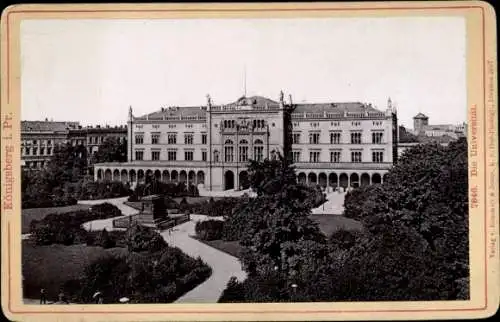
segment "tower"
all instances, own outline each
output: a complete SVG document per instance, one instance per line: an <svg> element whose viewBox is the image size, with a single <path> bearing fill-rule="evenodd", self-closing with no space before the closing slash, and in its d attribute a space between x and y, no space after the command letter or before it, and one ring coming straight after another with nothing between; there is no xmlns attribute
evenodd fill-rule
<svg viewBox="0 0 500 322"><path fill-rule="evenodd" d="M422 113L418 113L413 119L414 122L413 123L414 132L417 136L418 135L424 132L426 126L427 127L428 126L428 122L429 118L425 115Z"/></svg>

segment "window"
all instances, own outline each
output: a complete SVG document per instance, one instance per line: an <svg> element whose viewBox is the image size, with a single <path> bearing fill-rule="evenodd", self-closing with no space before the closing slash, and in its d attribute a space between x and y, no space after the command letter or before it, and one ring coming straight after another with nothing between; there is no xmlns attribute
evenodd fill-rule
<svg viewBox="0 0 500 322"><path fill-rule="evenodd" d="M184 144L193 144L193 134L191 133L188 133L184 134Z"/></svg>
<svg viewBox="0 0 500 322"><path fill-rule="evenodd" d="M292 154L292 158L294 163L300 162L300 153L301 155L300 151L293 151Z"/></svg>
<svg viewBox="0 0 500 322"><path fill-rule="evenodd" d="M341 134L337 132L331 132L330 135L330 143L333 144L340 144L340 140Z"/></svg>
<svg viewBox="0 0 500 322"><path fill-rule="evenodd" d="M351 134L351 144L361 144L361 132L354 132L352 133Z"/></svg>
<svg viewBox="0 0 500 322"><path fill-rule="evenodd" d="M248 160L248 146L240 146L239 149L239 162L247 162Z"/></svg>
<svg viewBox="0 0 500 322"><path fill-rule="evenodd" d="M177 159L177 151L175 150L169 150L167 153L168 161L176 161Z"/></svg>
<svg viewBox="0 0 500 322"><path fill-rule="evenodd" d="M235 121L233 120L224 120L223 123L223 127L226 128L235 128Z"/></svg>
<svg viewBox="0 0 500 322"><path fill-rule="evenodd" d="M201 138L202 138L201 142L202 140L202 144L207 144L207 135L206 133L202 133Z"/></svg>
<svg viewBox="0 0 500 322"><path fill-rule="evenodd" d="M25 155L30 155L30 149L28 146L25 151Z"/></svg>
<svg viewBox="0 0 500 322"><path fill-rule="evenodd" d="M376 132L372 133L372 143L375 144L381 144L382 142L383 133L381 132Z"/></svg>
<svg viewBox="0 0 500 322"><path fill-rule="evenodd" d="M104 137L100 137L100 143L103 143L104 141Z"/></svg>
<svg viewBox="0 0 500 322"><path fill-rule="evenodd" d="M320 151L310 151L310 162L313 163L317 163L321 161L319 161L320 159Z"/></svg>
<svg viewBox="0 0 500 322"><path fill-rule="evenodd" d="M33 140L33 144L36 145L37 144L37 140Z"/></svg>
<svg viewBox="0 0 500 322"><path fill-rule="evenodd" d="M140 135L135 135L135 144L143 144L144 140L144 136L142 134ZM95 137L95 143L97 143L97 137Z"/></svg>
<svg viewBox="0 0 500 322"><path fill-rule="evenodd" d="M372 154L372 162L377 163L382 163L383 161L383 151L373 151Z"/></svg>
<svg viewBox="0 0 500 322"><path fill-rule="evenodd" d="M207 161L207 151L202 151L202 161Z"/></svg>
<svg viewBox="0 0 500 322"><path fill-rule="evenodd" d="M159 140L160 136L159 134L151 134L151 144L159 144Z"/></svg>
<svg viewBox="0 0 500 322"><path fill-rule="evenodd" d="M320 133L310 133L309 136L309 143L312 144L319 144Z"/></svg>
<svg viewBox="0 0 500 322"><path fill-rule="evenodd" d="M33 147L33 155L37 155L37 147Z"/></svg>
<svg viewBox="0 0 500 322"><path fill-rule="evenodd" d="M215 150L214 153L214 162L219 162L219 151Z"/></svg>
<svg viewBox="0 0 500 322"><path fill-rule="evenodd" d="M39 162L35 161L33 163L33 168L37 168L38 167L38 163Z"/></svg>
<svg viewBox="0 0 500 322"><path fill-rule="evenodd" d="M293 133L292 142L292 144L299 144L300 142L300 133Z"/></svg>
<svg viewBox="0 0 500 322"><path fill-rule="evenodd" d="M257 161L262 161L263 159L263 146L254 146L254 159Z"/></svg>
<svg viewBox="0 0 500 322"><path fill-rule="evenodd" d="M151 160L160 160L160 151L151 151Z"/></svg>
<svg viewBox="0 0 500 322"><path fill-rule="evenodd" d="M333 163L338 163L340 162L341 152L339 151L331 151L330 154L330 162Z"/></svg>
<svg viewBox="0 0 500 322"><path fill-rule="evenodd" d="M233 154L234 150L232 146L227 146L224 148L225 156L225 162L233 162Z"/></svg>
<svg viewBox="0 0 500 322"><path fill-rule="evenodd" d="M193 159L194 152L192 151L185 151L185 158L184 156L185 161L192 161Z"/></svg>
<svg viewBox="0 0 500 322"><path fill-rule="evenodd" d="M53 148L49 147L47 149L47 155L51 155L52 153L52 149Z"/></svg>
<svg viewBox="0 0 500 322"><path fill-rule="evenodd" d="M169 133L167 137L167 140L168 144L176 144L176 133Z"/></svg>
<svg viewBox="0 0 500 322"><path fill-rule="evenodd" d="M360 163L361 161L362 155L361 151L352 151L351 154L351 161L355 163Z"/></svg>
<svg viewBox="0 0 500 322"><path fill-rule="evenodd" d="M135 151L135 159L138 160L143 160L144 156L144 152L142 151Z"/></svg>
<svg viewBox="0 0 500 322"><path fill-rule="evenodd" d="M40 150L40 155L44 155L45 153L45 148L41 147Z"/></svg>
<svg viewBox="0 0 500 322"><path fill-rule="evenodd" d="M51 145L52 144L51 140L48 140L47 143L47 145Z"/></svg>

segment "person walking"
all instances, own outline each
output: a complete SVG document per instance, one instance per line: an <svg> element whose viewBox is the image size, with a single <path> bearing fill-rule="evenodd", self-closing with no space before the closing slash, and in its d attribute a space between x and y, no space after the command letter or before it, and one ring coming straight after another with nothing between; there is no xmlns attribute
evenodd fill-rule
<svg viewBox="0 0 500 322"><path fill-rule="evenodd" d="M45 290L43 287L40 291L40 304L46 304L46 297Z"/></svg>

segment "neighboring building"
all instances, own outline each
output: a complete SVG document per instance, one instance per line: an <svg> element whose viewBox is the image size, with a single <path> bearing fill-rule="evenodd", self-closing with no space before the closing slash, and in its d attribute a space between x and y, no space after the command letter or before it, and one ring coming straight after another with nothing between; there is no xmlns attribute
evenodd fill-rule
<svg viewBox="0 0 500 322"><path fill-rule="evenodd" d="M53 154L55 147L60 144L66 144L70 130L79 128L79 122L57 122L46 120L44 121L21 121L21 163L23 168L38 169L43 168L50 159Z"/></svg>
<svg viewBox="0 0 500 322"><path fill-rule="evenodd" d="M47 119L44 121L21 121L21 164L24 169L38 169L43 168L50 159L53 154L56 145L70 143L74 146L83 145L88 150L89 161L92 154L97 152L98 148L106 138L111 136L117 137L120 142L126 139L127 133L126 125L113 127L102 127L98 126L94 127L89 126L84 129L78 122L50 121Z"/></svg>
<svg viewBox="0 0 500 322"><path fill-rule="evenodd" d="M415 135L421 135L433 137L448 136L454 139L458 139L460 137L465 137L467 134L467 127L465 123L460 124L456 125L448 124L433 125L429 125L429 119L425 114L419 113L413 118L414 122L414 129L413 131Z"/></svg>
<svg viewBox="0 0 500 322"><path fill-rule="evenodd" d="M128 162L95 164L95 180L119 180L132 183L145 182L145 178L151 176L166 182L186 182L203 185L210 190L246 189L249 185L247 167L249 159L260 160L271 158L279 152L293 159L299 181L323 186L346 187L382 182L384 175L396 161L398 136L397 116L390 100L385 112L359 102L345 103L293 104L291 98L285 103L282 92L278 101L258 96L240 98L235 102L224 105L214 105L208 95L206 106L175 107L163 108L159 111L135 118L130 107L128 126Z"/></svg>

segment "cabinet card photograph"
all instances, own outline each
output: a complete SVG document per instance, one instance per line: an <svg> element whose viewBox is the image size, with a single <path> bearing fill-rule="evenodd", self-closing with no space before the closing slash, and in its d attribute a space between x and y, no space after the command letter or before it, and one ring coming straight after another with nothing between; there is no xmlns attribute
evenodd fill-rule
<svg viewBox="0 0 500 322"><path fill-rule="evenodd" d="M495 11L488 3L477 1L352 3L104 4L13 5L2 12L1 147L2 307L5 317L18 321L210 321L374 320L476 318L494 315L499 304L498 208L498 127Z"/></svg>

